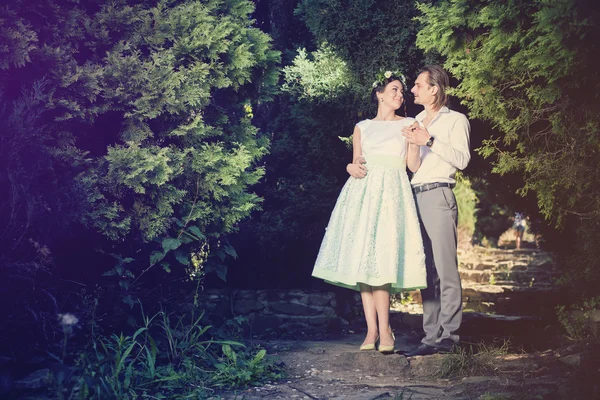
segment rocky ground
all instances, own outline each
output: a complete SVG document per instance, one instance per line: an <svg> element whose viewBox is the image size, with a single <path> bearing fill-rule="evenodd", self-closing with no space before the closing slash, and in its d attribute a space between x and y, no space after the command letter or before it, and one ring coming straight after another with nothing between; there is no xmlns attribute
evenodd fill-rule
<svg viewBox="0 0 600 400"><path fill-rule="evenodd" d="M287 375L287 379L243 391L221 393L214 398L233 399L337 399L361 400L384 399L474 399L491 400L514 399L600 399L600 343L597 339L575 343L558 338L557 327L547 320L560 300L560 294L553 284L558 273L550 255L533 248L517 250L476 248L459 254L459 269L463 282L465 312L462 328L462 348L454 354L407 358L399 353L419 343L422 320L419 291L411 293L409 298L395 304L390 320L396 333L397 353L385 356L375 351L361 352L357 350L364 338L359 321L349 322L344 336L322 340L274 340L262 342L274 359L282 365ZM488 350L475 355L483 342ZM452 366L455 372L441 378ZM502 351L496 349L509 343Z"/></svg>
<svg viewBox="0 0 600 400"><path fill-rule="evenodd" d="M333 315L336 298L322 293L265 293L237 302L246 307L270 307L257 309L257 315L271 318L273 327L255 335L251 331L249 337L267 349L271 361L281 367L285 374L283 379L243 390L214 393L213 399L317 399L321 400L338 399L360 400L383 399L466 399L491 400L562 399L577 400L600 399L600 311L589 317L589 331L596 334L596 339L574 342L565 339L556 321L554 308L562 299L554 280L559 275L550 255L533 248L519 250L476 248L459 252L459 270L463 283L463 302L465 311L461 328L461 347L452 354L407 358L401 353L418 345L421 336L422 316L419 291L394 302L390 320L396 335L396 353L384 356L376 351L359 352L358 348L364 338L364 321L360 311L360 301L346 299L347 307L336 306L339 314ZM292 323L274 317L290 316L290 311L305 312L320 312L316 307L326 308L330 314L305 317L336 323L319 325ZM24 388L40 388L35 384L49 374L41 370L16 383Z"/></svg>
<svg viewBox="0 0 600 400"><path fill-rule="evenodd" d="M596 341L583 342L556 350L530 353L508 353L490 357L492 368L483 374L458 375L443 379L438 376L450 362L468 364L470 358L462 358L458 355L437 355L407 358L400 354L383 355L375 351L361 352L357 350L363 339L363 335L352 334L340 340L324 341L271 341L262 343L273 357L284 366L287 376L284 380L241 391L220 393L213 398L232 399L333 399L363 400L386 399L462 399L466 400L477 399L493 400L510 399L600 399L600 343ZM410 348L415 342L414 335L410 332L397 335L397 349Z"/></svg>

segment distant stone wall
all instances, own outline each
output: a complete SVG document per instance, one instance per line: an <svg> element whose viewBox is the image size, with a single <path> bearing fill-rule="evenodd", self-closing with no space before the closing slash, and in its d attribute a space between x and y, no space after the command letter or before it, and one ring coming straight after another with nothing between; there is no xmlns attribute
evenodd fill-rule
<svg viewBox="0 0 600 400"><path fill-rule="evenodd" d="M272 330L299 330L329 327L334 329L345 323L343 316L347 314L355 315L357 304L360 308L360 296L356 293L345 291L347 293L338 294L331 292L321 292L301 290L221 290L209 289L201 294L199 300L211 320L223 320L236 316L244 316L249 318L251 332L262 333Z"/></svg>

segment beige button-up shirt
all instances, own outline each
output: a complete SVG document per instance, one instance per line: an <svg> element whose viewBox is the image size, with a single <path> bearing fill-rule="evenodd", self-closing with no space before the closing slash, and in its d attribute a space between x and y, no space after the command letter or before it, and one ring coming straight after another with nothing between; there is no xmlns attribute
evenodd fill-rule
<svg viewBox="0 0 600 400"><path fill-rule="evenodd" d="M432 147L421 146L421 164L418 170L413 176L411 183L414 186L430 183L439 182L455 183L455 176L457 169L463 170L470 161L469 139L470 133L470 123L464 114L442 107L436 116L426 128L435 139ZM416 116L416 120L423 126L423 121L427 114L425 110Z"/></svg>

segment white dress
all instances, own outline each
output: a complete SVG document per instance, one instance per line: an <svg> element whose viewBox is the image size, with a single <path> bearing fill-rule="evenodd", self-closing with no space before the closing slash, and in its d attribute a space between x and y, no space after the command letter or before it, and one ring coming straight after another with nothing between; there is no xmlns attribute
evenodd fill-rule
<svg viewBox="0 0 600 400"><path fill-rule="evenodd" d="M359 282L374 286L391 284L392 292L426 287L425 259L419 223L411 187L406 170L406 143L400 129L416 121L410 117L395 121L381 121L365 120L358 123L361 133L362 154L367 163L367 176L362 179L350 177L342 189L328 223L312 275L335 285L359 290Z"/></svg>

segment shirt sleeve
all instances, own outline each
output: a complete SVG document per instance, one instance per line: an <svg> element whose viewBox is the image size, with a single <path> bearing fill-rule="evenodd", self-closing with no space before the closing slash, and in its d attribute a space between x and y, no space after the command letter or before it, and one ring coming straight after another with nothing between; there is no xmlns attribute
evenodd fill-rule
<svg viewBox="0 0 600 400"><path fill-rule="evenodd" d="M467 166L470 160L470 124L467 118L463 115L459 113L459 117L455 121L451 129L450 136L450 143L445 143L435 138L434 142L430 149L431 151L456 168L462 170Z"/></svg>

